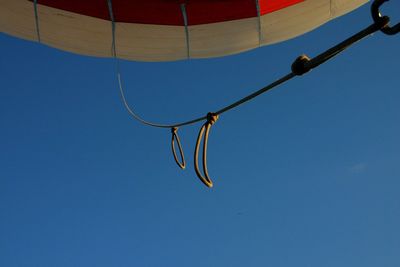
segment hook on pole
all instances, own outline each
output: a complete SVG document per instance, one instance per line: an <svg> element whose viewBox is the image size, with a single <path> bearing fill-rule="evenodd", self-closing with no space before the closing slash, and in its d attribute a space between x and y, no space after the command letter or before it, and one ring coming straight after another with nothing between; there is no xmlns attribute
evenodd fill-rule
<svg viewBox="0 0 400 267"><path fill-rule="evenodd" d="M380 8L384 3L390 1L388 0L376 0L372 3L371 7L371 11L372 17L375 23L376 24L380 26L380 30L384 33L388 35L394 35L400 32L400 23L395 24L397 25L391 26L389 24L391 19L387 16L382 16L380 12Z"/></svg>

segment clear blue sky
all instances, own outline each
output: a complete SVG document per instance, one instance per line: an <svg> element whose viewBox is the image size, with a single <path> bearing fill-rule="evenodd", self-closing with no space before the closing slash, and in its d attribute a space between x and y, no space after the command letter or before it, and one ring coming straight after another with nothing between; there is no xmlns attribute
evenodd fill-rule
<svg viewBox="0 0 400 267"><path fill-rule="evenodd" d="M204 187L193 172L192 153L199 125L179 130L189 165L182 173L175 164L170 151L170 131L144 127L129 118L120 101L112 60L75 55L1 34L0 147L0 266L58 266L195 266L354 267L400 267L400 123L399 36L391 37L379 33L355 46L344 54L306 76L294 80L236 110L223 115L213 128L209 143L209 167L216 186L211 190ZM138 111L148 119L166 122L189 118L215 110L287 73L294 58L303 53L312 56L371 23L367 6L296 39L233 56L223 58L162 63L123 62L122 66L128 98ZM399 19L400 1L392 1L385 10Z"/></svg>

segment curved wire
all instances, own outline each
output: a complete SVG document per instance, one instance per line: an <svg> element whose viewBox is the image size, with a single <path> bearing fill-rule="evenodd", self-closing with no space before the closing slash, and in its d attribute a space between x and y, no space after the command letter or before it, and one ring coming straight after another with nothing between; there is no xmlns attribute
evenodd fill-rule
<svg viewBox="0 0 400 267"><path fill-rule="evenodd" d="M176 128L196 123L201 121L206 120L207 117L205 116L198 117L194 119L182 122L169 124L164 124L152 122L148 121L144 119L133 110L130 106L125 96L124 89L122 83L121 75L119 71L119 62L117 58L118 69L117 74L120 94L123 104L128 112L134 119L143 124L148 126L160 128Z"/></svg>
<svg viewBox="0 0 400 267"><path fill-rule="evenodd" d="M163 124L151 122L144 119L135 112L133 110L130 106L125 96L124 89L122 83L121 75L119 71L119 62L118 65L117 75L118 79L119 89L122 101L129 114L136 120L143 124L154 127L161 128L169 128L180 127L197 123L198 122L206 120L208 116L200 116L193 119L181 122L170 124ZM220 115L243 104L264 93L276 87L281 84L286 82L297 75L292 72L275 81L255 92L242 98L237 101L218 110L215 114Z"/></svg>

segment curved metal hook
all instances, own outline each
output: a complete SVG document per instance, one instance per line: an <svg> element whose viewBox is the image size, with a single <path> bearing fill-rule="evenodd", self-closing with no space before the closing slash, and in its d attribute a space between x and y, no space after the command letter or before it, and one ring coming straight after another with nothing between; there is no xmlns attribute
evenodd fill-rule
<svg viewBox="0 0 400 267"><path fill-rule="evenodd" d="M171 147L174 159L177 164L181 169L185 169L186 165L185 159L182 146L177 132L178 130L178 128L176 127L172 127L174 128L171 128L172 137L171 142ZM177 155L175 145L175 141L178 145L178 147L180 155L181 161L178 160L178 156Z"/></svg>
<svg viewBox="0 0 400 267"><path fill-rule="evenodd" d="M400 23L395 24L397 25L391 26L389 25L390 19L388 16L382 16L380 12L380 8L384 3L390 1L388 0L376 0L372 3L371 7L371 11L372 17L374 21L377 25L381 25L381 26L380 30L384 33L388 35L394 35L400 32Z"/></svg>
<svg viewBox="0 0 400 267"><path fill-rule="evenodd" d="M213 113L208 113L207 117L207 121L201 128L197 139L195 148L194 159L195 171L199 179L208 187L213 187L213 183L208 173L207 160L207 155L208 139L210 130L212 125L217 121L218 117L218 115ZM199 168L198 159L200 143L203 138L203 153L202 157L203 169L203 175L200 171Z"/></svg>

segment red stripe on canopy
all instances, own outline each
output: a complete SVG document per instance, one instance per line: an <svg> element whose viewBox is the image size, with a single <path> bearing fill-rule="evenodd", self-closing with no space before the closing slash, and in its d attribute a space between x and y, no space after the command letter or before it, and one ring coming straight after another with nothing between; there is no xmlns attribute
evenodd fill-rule
<svg viewBox="0 0 400 267"><path fill-rule="evenodd" d="M283 9L301 2L305 1L306 0L259 0L260 10L261 15L264 15L270 13Z"/></svg>
<svg viewBox="0 0 400 267"><path fill-rule="evenodd" d="M186 9L189 25L195 25L220 22L255 17L257 16L256 0L176 0L112 0L115 19L118 22L164 25L172 25L183 26L184 23L180 6L182 3L186 3ZM109 16L107 4L107 0L38 0L39 4L88 16L109 20ZM305 0L259 0L260 10L261 16L296 4Z"/></svg>

